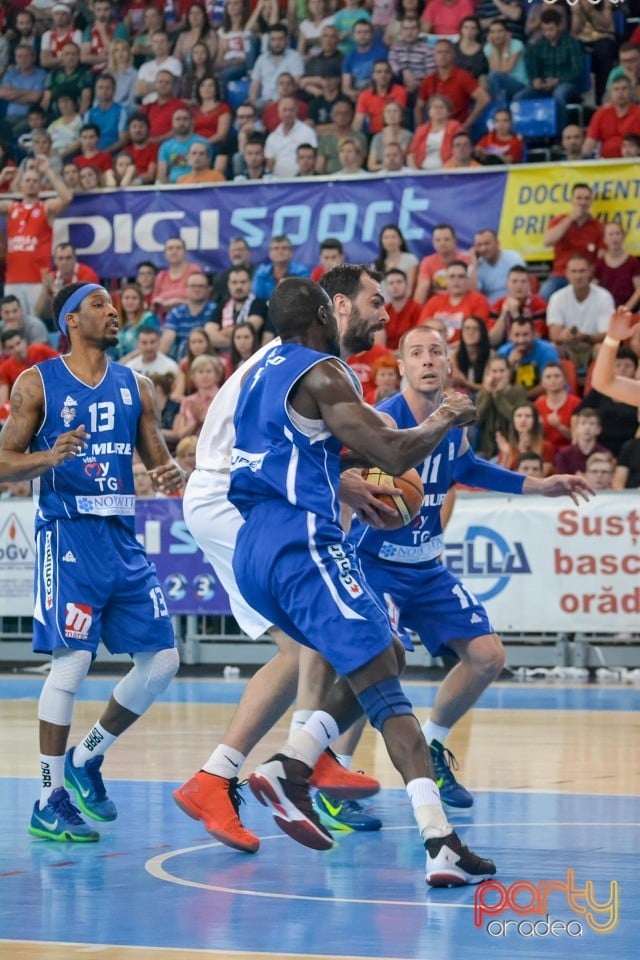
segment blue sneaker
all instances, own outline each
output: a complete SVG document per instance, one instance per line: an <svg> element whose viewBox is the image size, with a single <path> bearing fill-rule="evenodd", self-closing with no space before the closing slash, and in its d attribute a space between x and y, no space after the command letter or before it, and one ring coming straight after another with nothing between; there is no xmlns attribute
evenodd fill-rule
<svg viewBox="0 0 640 960"><path fill-rule="evenodd" d="M368 814L362 805L357 801L339 801L335 802L323 792L318 791L313 798L313 804L322 824L332 830L344 832L361 831L373 831L380 830L383 822L378 818Z"/></svg>
<svg viewBox="0 0 640 960"><path fill-rule="evenodd" d="M73 752L75 748L71 747L66 753L64 770L65 786L75 791L78 804L82 812L91 818L102 822L111 821L117 818L117 810L114 803L108 798L100 770L103 760L102 755L92 758L83 767L74 767L72 760Z"/></svg>
<svg viewBox="0 0 640 960"><path fill-rule="evenodd" d="M28 831L30 835L45 839L60 841L89 842L95 842L99 840L99 833L91 829L82 818L79 811L73 804L68 793L62 786L52 792L47 803L41 811L37 800L34 806L31 821Z"/></svg>
<svg viewBox="0 0 640 960"><path fill-rule="evenodd" d="M458 783L452 771L458 769L458 764L454 755L437 740L433 740L429 745L436 776L436 782L439 789L442 802L452 807L463 808L470 808L474 802L473 797L465 787Z"/></svg>

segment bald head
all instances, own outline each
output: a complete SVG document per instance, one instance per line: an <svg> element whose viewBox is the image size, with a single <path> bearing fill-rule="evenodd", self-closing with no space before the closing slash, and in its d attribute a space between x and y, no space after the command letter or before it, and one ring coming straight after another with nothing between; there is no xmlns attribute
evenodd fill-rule
<svg viewBox="0 0 640 960"><path fill-rule="evenodd" d="M334 340L337 336L337 329L331 301L326 292L317 284L305 278L289 277L281 281L277 286L269 301L269 316L283 341L296 340L308 346L313 339L315 347L320 333L320 340L327 338L327 351L334 352Z"/></svg>

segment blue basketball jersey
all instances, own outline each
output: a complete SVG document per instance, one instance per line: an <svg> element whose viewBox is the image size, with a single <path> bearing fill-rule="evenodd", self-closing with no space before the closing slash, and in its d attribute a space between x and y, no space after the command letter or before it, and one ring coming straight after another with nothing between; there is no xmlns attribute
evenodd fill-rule
<svg viewBox="0 0 640 960"><path fill-rule="evenodd" d="M135 511L135 496L132 467L132 459L142 407L137 381L132 369L109 361L103 380L94 387L85 384L70 372L63 358L55 358L36 365L43 382L45 405L44 421L31 441L31 452L50 450L59 435L82 425L90 436L84 453L66 460L34 481L34 494L37 506L36 529L53 520L87 516L128 518L126 522L133 530Z"/></svg>
<svg viewBox="0 0 640 960"><path fill-rule="evenodd" d="M295 385L311 368L330 356L297 344L288 343L274 348L250 374L242 387L234 419L236 441L232 455L229 499L245 517L255 505L270 499L283 499L302 510L309 511L337 523L341 514L337 494L340 479L340 452L343 445L328 432L322 420L309 421L295 414L289 406L289 398Z"/></svg>
<svg viewBox="0 0 640 960"><path fill-rule="evenodd" d="M456 463L464 431L456 427L449 431L430 455L416 467L421 476L424 487L424 498L420 512L409 525L394 531L376 530L355 518L348 538L355 545L359 554L364 553L392 562L406 564L419 564L431 561L440 556L444 549L440 511L447 492L454 478ZM416 427L417 422L402 393L378 404L375 408L391 416L400 429Z"/></svg>

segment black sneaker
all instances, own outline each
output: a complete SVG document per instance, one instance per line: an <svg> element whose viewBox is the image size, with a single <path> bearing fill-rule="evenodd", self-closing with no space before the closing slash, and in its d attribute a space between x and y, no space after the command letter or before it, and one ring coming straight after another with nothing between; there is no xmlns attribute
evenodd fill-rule
<svg viewBox="0 0 640 960"><path fill-rule="evenodd" d="M496 869L493 860L481 858L462 844L456 833L452 833L442 838L433 838L425 841L426 857L426 884L436 887L449 887L480 883L495 875Z"/></svg>
<svg viewBox="0 0 640 960"><path fill-rule="evenodd" d="M470 808L474 802L473 797L465 787L458 783L452 771L458 769L458 764L454 755L437 740L433 740L429 745L432 760L436 776L436 783L439 789L441 801L452 807L463 808Z"/></svg>
<svg viewBox="0 0 640 960"><path fill-rule="evenodd" d="M272 807L276 824L293 839L302 844L313 849L324 850L330 849L334 843L330 833L322 825L318 815L313 807L309 792L309 778L312 769L302 762L288 757L282 754L277 754L259 767L249 778L249 785L254 795L263 805Z"/></svg>

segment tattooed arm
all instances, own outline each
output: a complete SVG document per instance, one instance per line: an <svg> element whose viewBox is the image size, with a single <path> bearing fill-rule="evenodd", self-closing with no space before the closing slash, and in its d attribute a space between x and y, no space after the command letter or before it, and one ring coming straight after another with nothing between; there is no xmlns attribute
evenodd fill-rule
<svg viewBox="0 0 640 960"><path fill-rule="evenodd" d="M169 493L179 489L184 485L186 478L180 466L171 456L162 433L155 403L155 397L152 385L147 377L136 374L143 408L138 424L137 450L156 487L163 493Z"/></svg>
<svg viewBox="0 0 640 960"><path fill-rule="evenodd" d="M29 453L28 447L44 417L44 397L41 376L32 368L23 372L16 381L10 397L10 414L0 434L0 482L11 482L34 479L73 456L83 452L88 437L83 426L59 435L53 447L48 451Z"/></svg>

